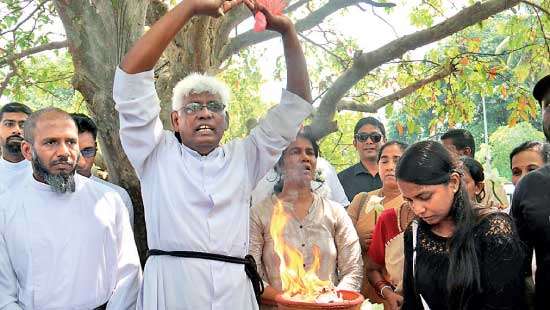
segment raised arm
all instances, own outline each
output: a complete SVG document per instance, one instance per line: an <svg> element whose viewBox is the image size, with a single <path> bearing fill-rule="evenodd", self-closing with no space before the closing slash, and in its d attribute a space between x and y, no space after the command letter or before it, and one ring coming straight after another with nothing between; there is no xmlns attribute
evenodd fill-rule
<svg viewBox="0 0 550 310"><path fill-rule="evenodd" d="M206 15L216 17L221 16L221 11L226 12L241 3L244 0L186 0L181 2L155 23L133 46L123 59L119 67L127 73L133 74L151 70L155 65L168 45L183 26L187 23L189 19L195 15Z"/></svg>
<svg viewBox="0 0 550 310"><path fill-rule="evenodd" d="M253 11L260 10L266 17L267 25L267 29L275 31L281 34L283 43L287 72L287 90L299 96L305 100L311 103L312 99L310 90L309 77L307 69L305 57L299 41L296 30L293 23L287 16L281 15L273 15L260 4L250 0L245 0L245 2Z"/></svg>

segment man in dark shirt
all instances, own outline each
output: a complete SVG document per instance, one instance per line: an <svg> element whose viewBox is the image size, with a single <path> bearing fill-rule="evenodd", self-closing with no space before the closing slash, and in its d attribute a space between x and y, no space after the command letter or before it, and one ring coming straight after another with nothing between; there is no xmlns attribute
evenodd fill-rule
<svg viewBox="0 0 550 310"><path fill-rule="evenodd" d="M354 138L353 143L358 153L360 161L356 164L340 172L338 177L343 187L347 197L350 203L357 193L364 192L369 192L381 188L382 184L378 171L378 165L377 160L380 147L386 142L384 125L377 119L373 117L367 117L359 120L354 129Z"/></svg>
<svg viewBox="0 0 550 310"><path fill-rule="evenodd" d="M527 254L532 253L535 248L537 267L535 277L535 310L550 309L550 164L538 169L523 177L517 186L513 196L511 212L516 224L520 238L528 247ZM536 84L533 93L535 98L541 106L543 121L543 127L546 138L550 143L550 75L547 75ZM531 255L528 255L524 267L525 277L531 277Z"/></svg>

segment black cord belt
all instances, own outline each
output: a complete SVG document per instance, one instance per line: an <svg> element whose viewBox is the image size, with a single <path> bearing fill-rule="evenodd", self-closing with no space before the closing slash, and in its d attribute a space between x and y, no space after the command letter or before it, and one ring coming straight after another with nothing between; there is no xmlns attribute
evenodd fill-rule
<svg viewBox="0 0 550 310"><path fill-rule="evenodd" d="M154 256L161 256L161 255L178 257L203 259L212 260L237 264L243 264L245 267L245 271L252 284L258 305L260 305L261 299L261 295L263 294L264 288L263 282L258 272L256 263L252 255L247 255L243 258L229 256L218 254L190 251L164 251L156 249L150 249L148 252L147 257Z"/></svg>

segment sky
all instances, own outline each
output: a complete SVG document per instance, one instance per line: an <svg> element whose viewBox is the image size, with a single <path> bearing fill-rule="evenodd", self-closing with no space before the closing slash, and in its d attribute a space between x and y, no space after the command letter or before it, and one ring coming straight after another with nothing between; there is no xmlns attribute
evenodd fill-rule
<svg viewBox="0 0 550 310"><path fill-rule="evenodd" d="M373 14L371 5L363 5L364 11L356 7L348 8L348 12L345 16L340 16L336 12L330 19L333 26L347 38L354 38L361 49L366 52L376 49L394 39L419 30L410 24L409 13L414 6L418 4L420 0L415 1L395 0L396 5L390 14L385 13L384 8L373 8L377 15ZM268 53L260 58L259 64L265 82L261 88L261 97L264 102L270 103L279 101L281 89L285 87L286 82L274 80L272 76L275 69L275 60L283 54L282 46L280 38L276 38L258 45L258 49L265 49ZM414 58L422 58L427 51L435 46L435 43L423 47L411 52ZM241 33L253 27L253 19L250 18L238 27ZM59 20L49 31L56 33L64 32L61 22ZM443 11L448 12L448 18L457 8L446 8L445 7ZM454 6L464 6L466 1L456 0ZM7 97L0 98L0 103L6 103ZM388 93L392 90L381 90L380 93ZM393 28L383 21L380 17L391 24ZM57 36L54 40L61 39Z"/></svg>
<svg viewBox="0 0 550 310"><path fill-rule="evenodd" d="M419 29L411 25L409 15L413 7L421 1L412 1L396 0L396 5L390 14L385 13L384 8L374 8L376 15L372 12L371 6L363 5L365 11L355 7L350 8L346 16L337 16L331 18L333 26L338 30L347 38L354 38L358 44L359 48L366 52L374 50L390 42L395 39L419 30ZM258 45L259 48L265 48L270 52L269 56L262 57L259 65L261 66L265 82L261 89L261 96L263 101L268 102L278 102L281 88L284 88L286 81L275 81L270 77L275 67L275 59L283 53L281 41L277 38ZM433 43L411 51L412 58L421 59L427 51L435 47L438 43ZM450 17L459 9L466 5L466 1L453 1L454 7L445 7L442 11L446 12L446 17ZM250 20L242 24L242 29L249 29L253 22ZM388 94L393 91L389 89L379 91L383 94ZM379 118L384 118L383 109L378 114ZM444 18L435 19L435 24Z"/></svg>

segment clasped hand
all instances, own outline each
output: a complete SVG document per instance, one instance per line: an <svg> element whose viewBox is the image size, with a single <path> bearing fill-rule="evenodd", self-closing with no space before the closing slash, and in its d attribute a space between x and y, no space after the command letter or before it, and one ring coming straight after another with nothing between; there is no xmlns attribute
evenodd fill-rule
<svg viewBox="0 0 550 310"><path fill-rule="evenodd" d="M273 15L261 4L254 0L188 0L192 6L194 15L205 15L215 17L220 17L242 3L244 3L250 10L254 14L259 11L265 15L267 23L266 29L272 30L280 33L284 35L290 30L293 29L293 23L286 15Z"/></svg>

